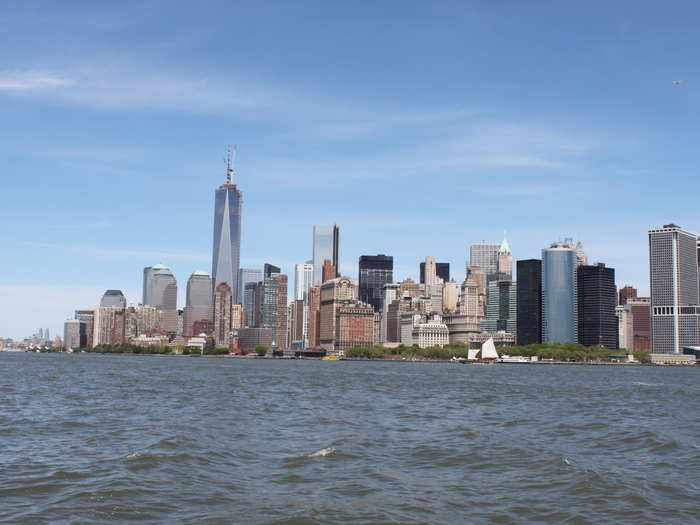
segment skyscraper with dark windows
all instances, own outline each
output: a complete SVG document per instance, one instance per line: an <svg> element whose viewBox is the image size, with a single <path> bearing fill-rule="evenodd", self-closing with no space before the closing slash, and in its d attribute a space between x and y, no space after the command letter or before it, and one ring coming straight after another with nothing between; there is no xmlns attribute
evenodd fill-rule
<svg viewBox="0 0 700 525"><path fill-rule="evenodd" d="M538 259L529 259L516 262L518 283L517 290L517 334L516 339L518 345L542 344L542 262Z"/></svg>
<svg viewBox="0 0 700 525"><path fill-rule="evenodd" d="M700 310L699 301L697 235L683 230L675 224L667 224L662 227L649 230L650 281L651 297L651 325L652 349L654 353L683 353L683 346L698 346L700 342Z"/></svg>
<svg viewBox="0 0 700 525"><path fill-rule="evenodd" d="M240 265L241 224L242 204L242 193L232 182L234 170L230 152L227 164L227 181L216 190L215 195L212 271L212 279L214 290L221 282L226 283L231 288L233 297L237 299L238 276Z"/></svg>
<svg viewBox="0 0 700 525"><path fill-rule="evenodd" d="M444 263L438 262L435 263L436 275L442 279L446 283L450 281L450 263ZM420 283L425 285L425 262L421 262L419 268Z"/></svg>
<svg viewBox="0 0 700 525"><path fill-rule="evenodd" d="M324 261L329 259L336 272L335 278L340 275L339 262L339 227L336 225L331 226L313 225L313 255L312 260L313 268L313 285L320 285L322 282Z"/></svg>
<svg viewBox="0 0 700 525"><path fill-rule="evenodd" d="M579 343L588 346L599 346L612 349L618 348L618 321L615 314L616 300L615 270L607 267L601 263L594 265L579 265L577 269L578 330Z"/></svg>
<svg viewBox="0 0 700 525"><path fill-rule="evenodd" d="M359 257L359 300L371 305L376 312L380 312L382 303L384 285L393 282L393 257L380 254L378 255L364 255Z"/></svg>

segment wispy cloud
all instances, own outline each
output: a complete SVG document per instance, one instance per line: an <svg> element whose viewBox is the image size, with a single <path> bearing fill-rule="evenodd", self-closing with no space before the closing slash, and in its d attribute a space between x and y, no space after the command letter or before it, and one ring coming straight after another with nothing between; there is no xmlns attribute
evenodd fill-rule
<svg viewBox="0 0 700 525"><path fill-rule="evenodd" d="M32 92L50 90L55 88L74 85L75 81L68 77L49 72L31 71L0 71L0 91L21 93L22 92Z"/></svg>

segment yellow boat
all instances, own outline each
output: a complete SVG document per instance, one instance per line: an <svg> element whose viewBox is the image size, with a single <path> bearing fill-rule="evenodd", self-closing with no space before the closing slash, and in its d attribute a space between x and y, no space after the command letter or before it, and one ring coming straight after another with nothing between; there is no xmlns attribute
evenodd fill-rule
<svg viewBox="0 0 700 525"><path fill-rule="evenodd" d="M322 360L331 361L335 361L340 360L340 357L335 355L330 355L332 356L326 356L322 358Z"/></svg>

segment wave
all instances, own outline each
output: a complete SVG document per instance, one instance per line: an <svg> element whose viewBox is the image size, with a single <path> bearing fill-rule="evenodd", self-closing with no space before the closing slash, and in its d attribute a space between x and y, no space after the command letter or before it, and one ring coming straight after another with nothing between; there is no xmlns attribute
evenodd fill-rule
<svg viewBox="0 0 700 525"><path fill-rule="evenodd" d="M338 450L334 447L328 447L319 450L313 453L307 455L304 457L312 458L323 457L328 456L335 453Z"/></svg>

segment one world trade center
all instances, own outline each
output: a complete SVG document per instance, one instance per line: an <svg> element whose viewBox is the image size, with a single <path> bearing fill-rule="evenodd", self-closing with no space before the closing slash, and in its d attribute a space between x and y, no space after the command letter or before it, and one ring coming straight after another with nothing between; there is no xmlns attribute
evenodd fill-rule
<svg viewBox="0 0 700 525"><path fill-rule="evenodd" d="M237 279L240 263L241 216L242 208L242 194L232 181L234 171L230 149L227 161L227 178L226 183L220 186L215 193L214 233L213 240L212 276L214 291L220 283L225 282L231 289L233 297L237 297Z"/></svg>

